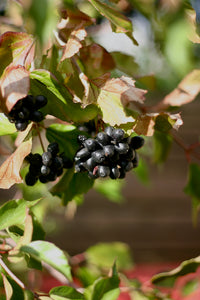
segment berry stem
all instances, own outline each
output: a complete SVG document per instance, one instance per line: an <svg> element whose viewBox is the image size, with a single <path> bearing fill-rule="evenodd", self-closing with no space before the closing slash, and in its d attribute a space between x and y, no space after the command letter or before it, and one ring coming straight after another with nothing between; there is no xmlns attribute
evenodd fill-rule
<svg viewBox="0 0 200 300"><path fill-rule="evenodd" d="M41 137L41 135L37 124L36 127L36 128L39 140L40 140L40 142L43 152L45 152L45 148Z"/></svg>

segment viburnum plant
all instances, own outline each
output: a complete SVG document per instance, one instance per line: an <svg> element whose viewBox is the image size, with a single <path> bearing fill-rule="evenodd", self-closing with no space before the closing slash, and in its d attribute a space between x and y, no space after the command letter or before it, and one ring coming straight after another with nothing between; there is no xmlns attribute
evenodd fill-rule
<svg viewBox="0 0 200 300"><path fill-rule="evenodd" d="M131 259L126 245L119 243L91 247L83 256L71 257L64 251L44 239L43 219L53 205L50 199L57 199L65 206L72 202L79 204L86 192L94 187L97 181L99 187L109 180L119 188L127 173L136 170L140 159L145 160L145 139L149 148L152 140L160 150L155 159L156 163L166 160L172 141L177 142L184 150L189 163L189 181L184 191L193 198L194 217L199 207L200 195L198 184L200 176L199 164L191 162L192 157L199 159L197 148L199 144L187 146L178 138L177 130L183 123L180 113L181 106L193 101L200 90L200 69L195 69L184 77L176 88L157 103L149 104L145 98L148 90L152 90L155 83L154 76L147 74L143 75L133 57L119 52L109 52L94 39L103 24L109 25L114 33L123 33L137 48L138 42L134 36L132 21L126 16L145 16L154 31L155 39L162 46L160 31L164 31L178 12L183 15L191 31L190 37L193 43L199 43L199 38L196 28L195 17L196 1L193 9L188 2L177 1L176 5L169 1L112 1L88 0L72 1L68 0L58 1L48 0L13 1L2 1L0 8L1 16L0 43L0 136L5 136L1 139L11 146L14 151L10 152L3 145L1 149L2 163L0 167L0 189L8 189L14 185L21 191L21 198L7 201L0 208L0 299L15 300L28 299L73 299L112 300L117 299L124 288L132 299L170 299L170 295L165 294L152 286L145 290L138 282L130 281L118 271L131 265ZM46 293L34 286L33 276L27 276L36 273L43 268L60 280L63 286L55 287ZM200 257L183 262L176 270L155 276L151 281L155 284L169 278L174 280L180 276L195 271L200 262ZM108 271L104 263L105 255L100 256L101 247L114 255Z"/></svg>

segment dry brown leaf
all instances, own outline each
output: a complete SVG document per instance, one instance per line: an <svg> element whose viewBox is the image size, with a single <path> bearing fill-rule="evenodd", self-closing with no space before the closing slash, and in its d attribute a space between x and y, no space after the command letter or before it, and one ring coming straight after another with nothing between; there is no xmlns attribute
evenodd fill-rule
<svg viewBox="0 0 200 300"><path fill-rule="evenodd" d="M155 122L154 118L150 115L141 115L138 120L137 119L136 126L134 128L135 133L137 133L139 135L152 136L154 132L154 128Z"/></svg>
<svg viewBox="0 0 200 300"><path fill-rule="evenodd" d="M0 170L0 188L4 189L8 189L13 185L16 183L21 183L22 179L20 175L20 169L24 160L25 157L31 152L32 144L32 139L29 139L21 144L9 158L1 165Z"/></svg>
<svg viewBox="0 0 200 300"><path fill-rule="evenodd" d="M200 70L195 69L197 70L194 70L190 73L183 79L175 90L174 90L169 94L159 103L155 106L154 105L153 110L158 111L164 110L168 108L170 106L181 106L189 103L193 101L200 91Z"/></svg>
<svg viewBox="0 0 200 300"><path fill-rule="evenodd" d="M73 56L77 53L78 53L82 45L81 41L83 41L87 35L87 33L83 26L85 24L83 23L82 23L75 27L75 28L71 33L71 34L67 42L65 47L64 48L63 55L61 59L61 61L66 60L64 59L69 58Z"/></svg>
<svg viewBox="0 0 200 300"><path fill-rule="evenodd" d="M29 73L24 67L20 66L11 66L13 67L8 67L5 71L0 82L1 108L2 112L8 113L12 108L18 100L26 96L28 93L30 86L30 82Z"/></svg>

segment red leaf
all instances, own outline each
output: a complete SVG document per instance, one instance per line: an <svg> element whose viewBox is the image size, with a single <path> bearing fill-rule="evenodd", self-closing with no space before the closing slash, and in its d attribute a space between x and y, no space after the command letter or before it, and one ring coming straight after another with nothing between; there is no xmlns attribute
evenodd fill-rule
<svg viewBox="0 0 200 300"><path fill-rule="evenodd" d="M20 66L11 66L13 67L8 67L5 71L0 82L0 88L1 102L0 107L3 112L8 113L12 108L18 100L26 96L28 93L30 86L30 82L29 73L24 67Z"/></svg>
<svg viewBox="0 0 200 300"><path fill-rule="evenodd" d="M6 32L0 36L0 59L1 63L0 68L0 77L7 66L12 65L14 66L19 65L23 66L28 69L29 68L34 56L34 41L32 36L26 33L22 32Z"/></svg>
<svg viewBox="0 0 200 300"><path fill-rule="evenodd" d="M20 169L24 160L25 157L31 152L32 144L32 139L28 139L30 140L23 142L9 158L1 165L0 170L0 188L4 189L8 189L13 185L16 183L21 183L22 179L20 175Z"/></svg>

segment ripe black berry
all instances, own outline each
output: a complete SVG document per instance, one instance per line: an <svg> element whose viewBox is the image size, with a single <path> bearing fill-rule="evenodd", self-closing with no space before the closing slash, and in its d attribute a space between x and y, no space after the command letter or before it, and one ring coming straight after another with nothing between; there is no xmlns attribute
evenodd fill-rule
<svg viewBox="0 0 200 300"><path fill-rule="evenodd" d="M135 152L135 157L132 161L133 165L133 169L134 168L138 167L139 162L139 158L137 152Z"/></svg>
<svg viewBox="0 0 200 300"><path fill-rule="evenodd" d="M44 152L42 155L42 163L47 166L50 166L52 162L52 156L51 152Z"/></svg>
<svg viewBox="0 0 200 300"><path fill-rule="evenodd" d="M28 120L30 114L29 110L25 107L22 107L18 114L19 119L24 120Z"/></svg>
<svg viewBox="0 0 200 300"><path fill-rule="evenodd" d="M120 154L126 154L127 153L129 149L129 145L126 143L117 143L119 144L115 145L115 150Z"/></svg>
<svg viewBox="0 0 200 300"><path fill-rule="evenodd" d="M54 156L59 152L59 148L58 143L54 142L53 142L49 144L47 148L47 152L49 152Z"/></svg>
<svg viewBox="0 0 200 300"><path fill-rule="evenodd" d="M25 181L28 186L32 186L37 182L38 178L34 176L29 172L28 172L25 177Z"/></svg>
<svg viewBox="0 0 200 300"><path fill-rule="evenodd" d="M121 141L124 137L125 134L123 130L119 128L115 129L114 128L112 135L113 139L117 141L117 142Z"/></svg>
<svg viewBox="0 0 200 300"><path fill-rule="evenodd" d="M103 150L97 150L93 152L92 153L92 157L96 163L102 163L105 159L105 155Z"/></svg>
<svg viewBox="0 0 200 300"><path fill-rule="evenodd" d="M28 122L26 121L21 120L17 120L15 123L15 126L18 131L23 131L27 128L28 124Z"/></svg>
<svg viewBox="0 0 200 300"><path fill-rule="evenodd" d="M86 160L86 159L90 157L90 153L88 149L87 148L83 148L77 152L75 156L75 160L77 160L82 159L80 160L84 159Z"/></svg>
<svg viewBox="0 0 200 300"><path fill-rule="evenodd" d="M47 104L47 98L46 97L42 95L39 95L35 97L35 107L37 110L43 107Z"/></svg>
<svg viewBox="0 0 200 300"><path fill-rule="evenodd" d="M61 157L56 156L53 160L52 163L52 168L53 170L57 170L63 168L63 161Z"/></svg>
<svg viewBox="0 0 200 300"><path fill-rule="evenodd" d="M87 138L85 135L79 135L77 138L77 139L80 145L81 144L82 146L83 143Z"/></svg>
<svg viewBox="0 0 200 300"><path fill-rule="evenodd" d="M103 150L106 157L112 157L115 153L115 149L114 145L107 145L103 147Z"/></svg>
<svg viewBox="0 0 200 300"><path fill-rule="evenodd" d="M85 169L89 170L87 171L92 171L96 165L96 161L91 157L89 159L85 161L84 165Z"/></svg>
<svg viewBox="0 0 200 300"><path fill-rule="evenodd" d="M114 127L110 126L109 126L105 128L104 132L111 137L113 136Z"/></svg>
<svg viewBox="0 0 200 300"><path fill-rule="evenodd" d="M140 148L144 145L144 139L142 137L138 136L133 136L135 137L132 137L130 145L132 149L136 150Z"/></svg>
<svg viewBox="0 0 200 300"><path fill-rule="evenodd" d="M120 171L118 166L114 166L116 167L112 167L110 171L110 178L112 179L116 179L120 177Z"/></svg>
<svg viewBox="0 0 200 300"><path fill-rule="evenodd" d="M30 120L34 122L41 122L44 118L44 116L42 112L40 111L34 110L36 111L31 112L30 116Z"/></svg>
<svg viewBox="0 0 200 300"><path fill-rule="evenodd" d="M48 166L44 165L42 165L41 170L41 174L44 175L48 175L50 172L50 168Z"/></svg>
<svg viewBox="0 0 200 300"><path fill-rule="evenodd" d="M93 138L90 138L86 139L83 143L83 144L89 151L93 151L98 149L99 147L99 146L96 140L92 139Z"/></svg>
<svg viewBox="0 0 200 300"><path fill-rule="evenodd" d="M99 177L103 177L102 178L106 177L110 175L110 168L107 166L99 165L98 168L98 173Z"/></svg>
<svg viewBox="0 0 200 300"><path fill-rule="evenodd" d="M103 145L107 145L110 141L111 139L109 135L104 132L99 132L96 137L96 138L99 143Z"/></svg>

